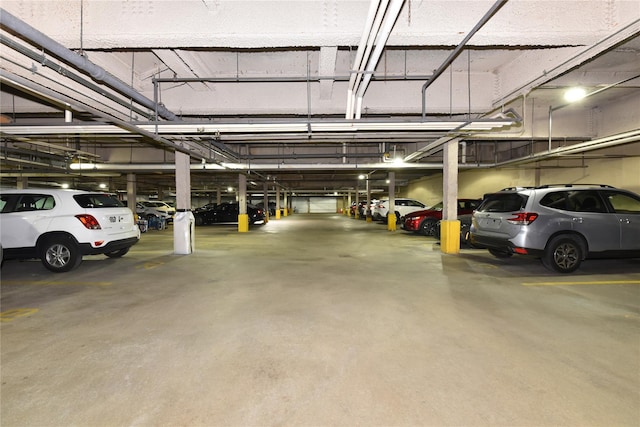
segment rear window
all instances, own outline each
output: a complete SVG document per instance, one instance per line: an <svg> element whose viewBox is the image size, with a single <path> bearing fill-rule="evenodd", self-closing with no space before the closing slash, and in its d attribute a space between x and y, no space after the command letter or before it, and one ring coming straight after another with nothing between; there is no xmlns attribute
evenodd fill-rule
<svg viewBox="0 0 640 427"><path fill-rule="evenodd" d="M107 194L80 194L73 197L79 205L83 208L102 208L125 207L118 199L111 195Z"/></svg>
<svg viewBox="0 0 640 427"><path fill-rule="evenodd" d="M507 212L518 211L524 208L528 199L527 195L516 193L495 193L488 196L478 208L477 211L484 212Z"/></svg>

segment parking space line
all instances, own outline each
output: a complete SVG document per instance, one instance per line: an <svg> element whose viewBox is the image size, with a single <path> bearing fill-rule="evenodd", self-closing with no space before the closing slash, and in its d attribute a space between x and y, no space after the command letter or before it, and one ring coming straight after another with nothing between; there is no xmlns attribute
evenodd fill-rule
<svg viewBox="0 0 640 427"><path fill-rule="evenodd" d="M523 286L557 286L580 285L640 285L640 279L636 280L617 280L595 281L576 281L554 282L524 282L520 284Z"/></svg>
<svg viewBox="0 0 640 427"><path fill-rule="evenodd" d="M62 282L40 281L2 281L2 284L6 286L17 286L21 285L34 286L111 286L113 282Z"/></svg>
<svg viewBox="0 0 640 427"><path fill-rule="evenodd" d="M0 322L4 323L13 321L17 318L28 316L37 312L39 310L36 308L17 308L15 309L11 309L0 313Z"/></svg>

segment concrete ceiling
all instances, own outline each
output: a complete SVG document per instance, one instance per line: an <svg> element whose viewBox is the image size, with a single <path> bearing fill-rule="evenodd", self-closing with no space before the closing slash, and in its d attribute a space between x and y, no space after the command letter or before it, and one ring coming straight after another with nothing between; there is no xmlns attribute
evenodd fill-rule
<svg viewBox="0 0 640 427"><path fill-rule="evenodd" d="M442 170L441 145L452 138L465 143L465 159L461 169L573 155L606 147L599 142L617 141L616 155L639 155L640 108L640 3L636 0L527 1L439 1L435 0L375 1L254 1L234 0L134 1L100 0L38 1L2 0L1 24L2 184L11 185L18 176L29 176L30 182L57 186L67 179L88 187L106 180L113 191L126 189L126 173L137 173L141 192L151 193L174 189L174 149L192 154L192 187L203 192L234 185L238 173L248 173L259 191L265 180L299 192L326 193L355 187L358 174L370 174L375 187L383 188L387 172L394 169L400 184ZM376 34L380 57L373 52L370 71L358 72L359 46L376 9L390 30L387 38ZM356 117L349 116L349 77L362 77L371 76ZM564 107L563 92L574 84L584 86L591 95L578 104ZM503 121L489 129L477 130L497 114ZM551 139L549 133L549 108L554 109ZM455 48L476 29L464 47ZM393 162L396 157L405 160L403 166ZM460 54L447 65L454 52Z"/></svg>

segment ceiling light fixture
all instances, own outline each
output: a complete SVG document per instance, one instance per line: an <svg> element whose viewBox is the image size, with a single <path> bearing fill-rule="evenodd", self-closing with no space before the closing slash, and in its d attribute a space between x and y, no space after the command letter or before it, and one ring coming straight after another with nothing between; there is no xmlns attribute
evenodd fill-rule
<svg viewBox="0 0 640 427"><path fill-rule="evenodd" d="M586 97L587 93L586 89L582 87L573 87L569 89L565 92L564 97L565 101L570 102L575 102L580 100Z"/></svg>

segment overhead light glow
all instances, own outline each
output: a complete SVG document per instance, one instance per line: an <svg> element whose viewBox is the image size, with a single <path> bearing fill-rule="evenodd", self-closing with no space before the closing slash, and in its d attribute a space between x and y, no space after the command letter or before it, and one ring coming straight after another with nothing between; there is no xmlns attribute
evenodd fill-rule
<svg viewBox="0 0 640 427"><path fill-rule="evenodd" d="M65 183L63 183L62 186L63 189L67 189L69 188L69 184Z"/></svg>
<svg viewBox="0 0 640 427"><path fill-rule="evenodd" d="M100 183L99 186L99 188L104 189L108 186L104 183Z"/></svg>
<svg viewBox="0 0 640 427"><path fill-rule="evenodd" d="M574 87L567 90L564 95L564 99L568 102L575 102L582 99L586 96L587 93L585 89L581 87Z"/></svg>

